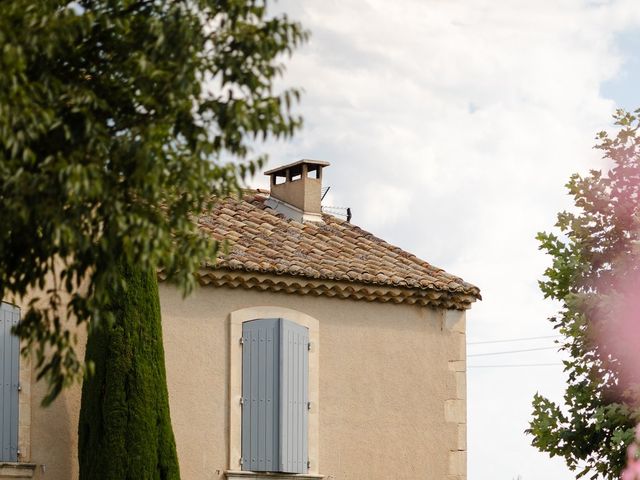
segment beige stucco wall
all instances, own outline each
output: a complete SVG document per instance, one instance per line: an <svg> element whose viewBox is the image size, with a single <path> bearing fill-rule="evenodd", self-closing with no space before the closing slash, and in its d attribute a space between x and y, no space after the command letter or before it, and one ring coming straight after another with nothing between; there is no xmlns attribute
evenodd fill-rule
<svg viewBox="0 0 640 480"><path fill-rule="evenodd" d="M224 470L238 468L231 463L229 439L230 319L230 313L244 308L261 306L282 307L299 311L317 320L319 341L318 461L320 473L331 479L430 479L465 479L466 467L465 441L466 429L464 312L438 310L408 305L346 300L250 290L202 287L186 300L171 286L161 283L160 290L171 413L183 480L210 480L224 478ZM64 392L52 406L46 409L38 407L44 385L32 385L29 460L37 464L36 478L51 480L77 479L76 434L81 388L76 386Z"/></svg>

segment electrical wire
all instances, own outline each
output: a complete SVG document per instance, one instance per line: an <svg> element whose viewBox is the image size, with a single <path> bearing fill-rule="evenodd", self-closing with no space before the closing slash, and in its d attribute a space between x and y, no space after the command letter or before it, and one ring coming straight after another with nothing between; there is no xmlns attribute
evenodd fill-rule
<svg viewBox="0 0 640 480"><path fill-rule="evenodd" d="M542 347L527 349L515 350L495 352L472 354L467 355L467 357L491 356L494 355L509 354L526 352L535 351L546 350L557 349L558 347L555 346L551 347Z"/></svg>
<svg viewBox="0 0 640 480"><path fill-rule="evenodd" d="M542 339L557 338L563 335L550 335L548 336L525 337L510 339L492 340L486 341L482 341L468 342L467 345L487 344L498 343L504 343L524 341Z"/></svg>
<svg viewBox="0 0 640 480"><path fill-rule="evenodd" d="M555 366L559 366L564 365L561 363L535 363L531 364L514 364L492 365L468 365L467 368L509 368L528 367L532 367Z"/></svg>

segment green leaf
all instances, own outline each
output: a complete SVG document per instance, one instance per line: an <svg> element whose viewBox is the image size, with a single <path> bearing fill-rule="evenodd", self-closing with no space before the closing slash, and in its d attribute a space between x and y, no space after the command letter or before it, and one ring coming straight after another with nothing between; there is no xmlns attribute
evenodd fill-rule
<svg viewBox="0 0 640 480"><path fill-rule="evenodd" d="M66 386L81 378L85 369L75 353L75 340L67 334L72 325L97 323L108 317L109 285L118 280L114 265L122 258L145 269L160 270L186 294L195 287L194 274L203 262L215 262L218 242L200 232L192 217L212 207L212 198L240 193L247 175L253 174L266 157L252 153L253 138L288 138L301 127L301 119L291 114L289 97L299 98L296 89L274 94L273 81L283 70L280 61L308 37L300 25L283 15L270 15L263 0L197 0L192 2L109 0L79 0L73 9L61 0L6 0L0 10L0 209L4 215L0 236L0 296L23 296L35 289L54 288L39 293L42 303L30 303L17 332L36 356L37 375L49 381L48 403Z"/></svg>

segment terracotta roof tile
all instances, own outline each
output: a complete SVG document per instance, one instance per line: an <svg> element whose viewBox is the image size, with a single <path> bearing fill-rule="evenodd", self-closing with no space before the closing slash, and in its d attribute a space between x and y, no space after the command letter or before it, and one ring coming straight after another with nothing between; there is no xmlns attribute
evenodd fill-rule
<svg viewBox="0 0 640 480"><path fill-rule="evenodd" d="M200 227L218 239L224 237L230 240L229 253L220 255L216 269L240 270L250 272L280 274L305 277L317 280L330 280L415 289L455 292L480 299L480 293L478 288L386 242L354 225L330 215L323 215L324 223L301 223L286 219L264 205L265 196L258 192L250 192L241 200L229 198L220 201L209 215L202 216L199 220Z"/></svg>

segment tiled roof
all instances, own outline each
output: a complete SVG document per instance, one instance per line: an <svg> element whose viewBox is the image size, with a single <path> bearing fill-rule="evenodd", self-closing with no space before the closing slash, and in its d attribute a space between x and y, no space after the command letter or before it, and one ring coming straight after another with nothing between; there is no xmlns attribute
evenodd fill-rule
<svg viewBox="0 0 640 480"><path fill-rule="evenodd" d="M478 288L382 240L354 225L330 215L323 214L324 223L300 223L286 218L263 204L268 195L260 191L251 191L243 196L242 200L227 198L217 204L212 213L199 219L200 227L218 239L227 239L230 244L229 253L219 256L216 269L300 277L317 281L347 282L377 286L447 293L473 299L481 298Z"/></svg>

